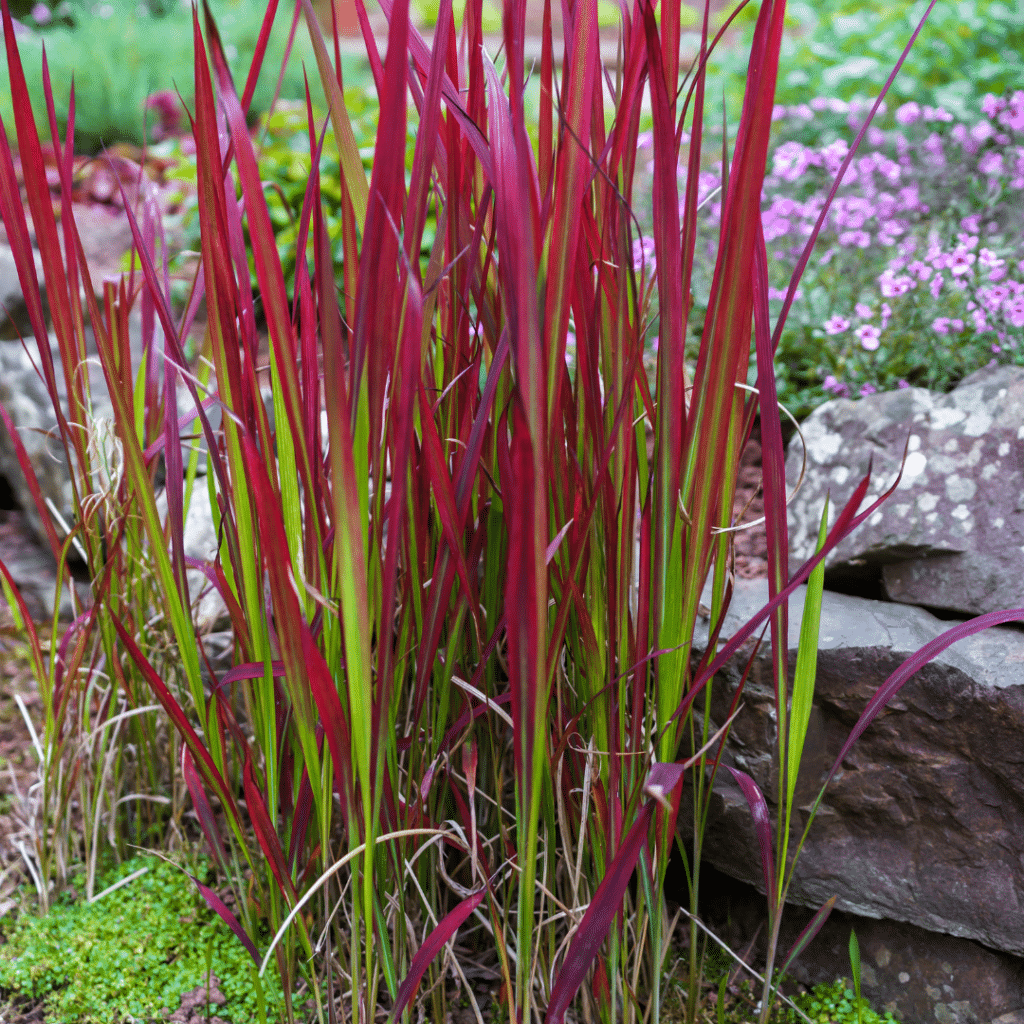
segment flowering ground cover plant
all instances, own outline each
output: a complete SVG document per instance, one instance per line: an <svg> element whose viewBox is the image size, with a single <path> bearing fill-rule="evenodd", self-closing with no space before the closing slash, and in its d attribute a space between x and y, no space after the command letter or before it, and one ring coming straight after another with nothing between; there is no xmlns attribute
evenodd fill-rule
<svg viewBox="0 0 1024 1024"><path fill-rule="evenodd" d="M369 179L353 134L338 57L304 0L292 12L306 23L338 154L339 238L328 236L319 167L324 135L307 92L309 171L295 242L294 293L289 295L247 116L278 4L271 2L245 84L235 87L211 12L193 12L195 148L201 263L184 313L174 316L161 227L146 199L130 217L141 269L95 292L70 204L75 99L63 139L49 90L46 112L60 177L59 224L6 0L2 4L17 145L56 343L51 347L8 128L0 125L0 208L29 308L39 369L55 403L57 434L75 483L75 521L60 534L36 482L37 504L62 573L72 544L82 549L92 591L58 641L45 647L3 565L0 580L30 644L43 705L36 845L26 854L44 907L78 855L95 867L99 846L202 838L219 877L196 886L250 954L258 1002L267 969L281 982L285 1019L444 1019L454 997L483 1019L473 972L509 1020L660 1020L662 976L673 927L662 894L684 784L693 790L695 844L688 863L692 911L698 903L701 828L728 724L710 722L713 676L754 632L768 630L776 676L780 813L774 829L756 784L730 765L755 815L772 925L761 1015L767 1021L777 980L831 910L829 902L788 955L775 947L799 837L791 828L797 774L812 703L824 553L871 513L865 477L811 561L789 577L782 439L772 359L786 313L770 324L768 262L760 215L785 4L766 1L759 10L744 104L727 160L716 249L698 246L705 78L679 66L680 3L623 9L622 65L613 79L600 67L595 0L579 0L567 13L557 74L547 5L537 125L526 125L523 0L504 4L502 70L481 47L481 3L468 3L458 40L449 0L441 3L432 48L410 27L408 0L384 0L390 24L386 59L365 35L381 112ZM730 639L718 635L729 596L732 513L739 455L757 414L763 440L770 603ZM1024 615L1019 609L961 623L899 668L869 703L834 764L919 666L962 635ZM222 600L235 642L231 669L215 669L194 623L197 568ZM636 164L645 88L652 107L651 257L634 270ZM185 557L183 523L200 487L209 495L219 550L210 564ZM799 656L790 679L786 597L809 578ZM714 264L699 337L692 336L690 284L705 259ZM687 1017L700 1011L700 942L690 929ZM87 368L99 363L114 422L97 422ZM690 650L703 602L709 605L713 639L702 659ZM197 364L183 350L202 300L207 318ZM642 360L655 309L660 340L652 387ZM129 337L129 309L141 305L142 338ZM259 337L250 271L269 337ZM438 225L429 251L422 248L429 214ZM84 322L93 327L97 356L87 355ZM758 382L746 388L752 345ZM701 55L711 46L705 8Z"/></svg>
<svg viewBox="0 0 1024 1024"><path fill-rule="evenodd" d="M1024 220L1024 92L1016 90L1003 97L988 95L975 115L962 122L942 108L907 102L870 127L860 154L849 166L822 228L820 242L803 275L776 354L779 399L799 419L830 397L854 397L911 385L947 391L968 374L994 360L1024 365L1024 243L1018 227ZM788 285L848 148L848 134L862 123L869 104L817 97L809 103L774 108L775 144L761 204L768 256L770 309L777 314L783 307ZM717 173L706 170L701 175L700 239L707 253L715 249L721 209ZM697 276L695 318L699 323L711 280ZM752 359L751 383L757 371Z"/></svg>

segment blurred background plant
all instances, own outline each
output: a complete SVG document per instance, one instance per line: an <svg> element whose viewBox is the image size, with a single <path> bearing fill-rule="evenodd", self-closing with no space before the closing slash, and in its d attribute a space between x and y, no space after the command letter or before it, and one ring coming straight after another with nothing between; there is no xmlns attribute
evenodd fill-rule
<svg viewBox="0 0 1024 1024"><path fill-rule="evenodd" d="M152 3L103 2L99 0L62 0L51 9L36 3L24 11L23 22L34 29L19 38L34 108L40 117L40 130L45 126L45 105L41 73L41 52L45 43L60 131L65 132L70 86L74 79L76 98L76 152L90 155L118 143L142 144L147 124L150 142L160 138L161 110L146 110L146 100L155 94L168 94L168 105L188 130L176 91L190 110L194 108L190 4L177 0L156 0ZM225 53L235 76L244 81L262 24L266 6L246 0L214 0L211 5L223 35ZM306 33L299 31L283 76L280 96L297 101L304 97L303 60L310 69L314 66ZM282 65L294 11L281 7L267 56L279 70ZM262 76L251 106L252 117L269 110L277 85L277 76ZM0 52L0 116L10 125L13 115L6 57ZM355 84L369 85L366 56L346 56L342 65Z"/></svg>

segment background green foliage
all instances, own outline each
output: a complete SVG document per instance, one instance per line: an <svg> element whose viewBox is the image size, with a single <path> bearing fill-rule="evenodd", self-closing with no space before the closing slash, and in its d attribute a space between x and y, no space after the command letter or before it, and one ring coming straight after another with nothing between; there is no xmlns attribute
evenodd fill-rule
<svg viewBox="0 0 1024 1024"><path fill-rule="evenodd" d="M0 947L0 989L23 997L45 998L48 1012L57 1020L91 1024L113 1024L128 1018L158 1018L161 1008L177 1009L182 995L201 986L207 970L207 957L212 955L212 970L228 1003L215 1009L218 1016L237 1024L258 1019L252 960L224 923L212 915L189 876L179 868L154 857L137 857L109 872L102 880L103 888L145 866L148 872L94 903L60 903L44 919L24 913L7 925L6 944ZM268 992L268 1004L279 1004L280 992ZM206 865L198 866L197 877L206 877Z"/></svg>
<svg viewBox="0 0 1024 1024"><path fill-rule="evenodd" d="M856 96L875 97L883 86L899 54L928 6L926 0L909 4L872 0L832 0L823 4L793 0L787 4L788 35L783 39L776 99L779 104L803 103L818 95L850 100ZM1020 86L1020 56L1024 49L1024 23L1016 0L939 0L889 92L890 109L905 101L944 107L959 117L978 107L985 92L1000 95L1007 89ZM722 76L730 100L742 101L742 86L746 71L743 46L723 48L711 63ZM748 46L759 5L751 2L740 15Z"/></svg>
<svg viewBox="0 0 1024 1024"><path fill-rule="evenodd" d="M191 109L193 84L193 43L190 5L166 4L167 13L158 16L145 4L66 2L74 27L62 23L18 40L34 109L45 116L45 102L40 67L44 41L52 79L58 123L64 133L68 100L73 77L76 97L76 153L93 153L118 142L143 143L145 98L158 91L178 90ZM244 0L211 0L210 5L221 33L233 75L241 92L258 38L265 6ZM304 96L303 65L315 67L304 26L300 25L282 86L282 97L297 100ZM264 67L281 68L293 6L281 3ZM14 125L6 56L0 51L0 115L8 126ZM263 73L253 101L253 113L267 111L273 98L277 75ZM343 73L356 84L367 83L364 58L343 59ZM157 119L151 111L145 121L151 128Z"/></svg>

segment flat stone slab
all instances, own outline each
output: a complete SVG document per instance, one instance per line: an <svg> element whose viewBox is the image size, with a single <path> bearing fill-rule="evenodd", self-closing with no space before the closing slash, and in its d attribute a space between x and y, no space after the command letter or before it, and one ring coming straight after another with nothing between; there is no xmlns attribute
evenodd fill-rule
<svg viewBox="0 0 1024 1024"><path fill-rule="evenodd" d="M1024 631L1002 626L959 641L914 676L857 742L825 795L798 864L790 900L816 909L834 894L841 910L866 917L884 918L975 941L995 950L1024 954ZM798 842L810 807L834 759L867 702L889 675L911 654L952 626L921 609L825 592L822 611L816 693L797 790L794 840ZM753 776L771 806L776 791L774 683L766 644L751 671L727 748L727 760ZM760 862L747 803L726 772L718 773L705 853L721 871L762 888ZM728 637L767 602L767 581L738 581L723 637ZM748 648L716 679L712 705L715 722L724 721L742 668L750 654ZM795 664L805 588L799 588L790 601L789 672Z"/></svg>
<svg viewBox="0 0 1024 1024"><path fill-rule="evenodd" d="M826 493L831 495L831 524L872 463L872 482L862 510L893 484L907 451L903 475L894 494L826 558L826 567L853 576L873 567L881 572L886 595L892 600L974 615L1024 604L1024 368L1005 366L980 369L946 396L913 387L856 400L837 399L820 407L801 425L807 452L807 474L789 507L792 569L813 554ZM801 443L796 436L789 446L786 480L795 488L801 465Z"/></svg>

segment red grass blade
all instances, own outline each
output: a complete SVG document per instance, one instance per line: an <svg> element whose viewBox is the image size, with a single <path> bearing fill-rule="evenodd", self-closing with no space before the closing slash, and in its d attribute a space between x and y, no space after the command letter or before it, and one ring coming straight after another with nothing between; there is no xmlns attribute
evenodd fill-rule
<svg viewBox="0 0 1024 1024"><path fill-rule="evenodd" d="M647 833L658 801L653 797L644 803L635 822L623 840L597 889L570 945L564 962L552 988L545 1021L549 1024L563 1024L568 1009L606 937L612 922L621 909L623 897L647 837ZM646 790L656 793L662 798L677 787L682 779L684 766L676 763L658 763L653 766L646 783Z"/></svg>
<svg viewBox="0 0 1024 1024"><path fill-rule="evenodd" d="M793 963L822 928L834 907L837 900L837 896L832 896L826 902L815 914L797 938L789 952L779 972L779 977L784 977Z"/></svg>
<svg viewBox="0 0 1024 1024"><path fill-rule="evenodd" d="M483 889L462 901L442 919L424 941L414 956L407 976L401 984L388 1020L392 1021L398 1018L412 999L427 967L465 921L480 904L487 891Z"/></svg>
<svg viewBox="0 0 1024 1024"><path fill-rule="evenodd" d="M741 789L750 809L758 842L770 911L774 913L778 910L777 880L775 875L772 834L772 823L764 796L752 778L745 773L730 766L726 766Z"/></svg>
<svg viewBox="0 0 1024 1024"><path fill-rule="evenodd" d="M262 960L256 946L234 915L213 889L200 882L196 877L189 875L210 908L219 915L231 929L249 953L258 968Z"/></svg>
<svg viewBox="0 0 1024 1024"><path fill-rule="evenodd" d="M183 744L181 757L182 771L198 818L208 846L223 869L227 872L228 868L223 846L214 814L208 800L199 775L196 769L194 759L188 747Z"/></svg>

